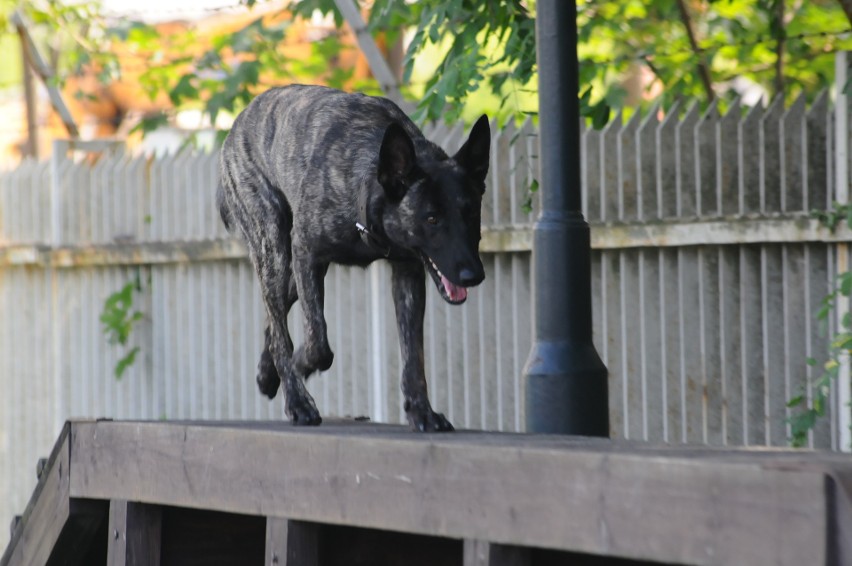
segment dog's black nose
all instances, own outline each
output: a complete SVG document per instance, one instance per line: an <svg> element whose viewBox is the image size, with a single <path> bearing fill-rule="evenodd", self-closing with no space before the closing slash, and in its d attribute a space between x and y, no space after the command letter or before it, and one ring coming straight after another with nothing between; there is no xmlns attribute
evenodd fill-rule
<svg viewBox="0 0 852 566"><path fill-rule="evenodd" d="M461 284L466 287L474 286L478 284L483 280L483 276L477 274L472 270L467 268L463 268L459 274L459 279Z"/></svg>

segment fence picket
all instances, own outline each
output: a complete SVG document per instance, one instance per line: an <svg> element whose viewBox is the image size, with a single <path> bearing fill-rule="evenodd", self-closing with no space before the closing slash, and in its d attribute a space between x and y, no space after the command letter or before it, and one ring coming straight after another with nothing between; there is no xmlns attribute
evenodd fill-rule
<svg viewBox="0 0 852 566"><path fill-rule="evenodd" d="M585 128L582 135L581 142L583 150L582 184L585 197L584 202L584 215L588 222L595 222L603 219L603 208L601 184L601 143L602 131L594 128Z"/></svg>
<svg viewBox="0 0 852 566"><path fill-rule="evenodd" d="M716 126L717 190L718 213L723 216L737 214L740 207L737 188L738 178L738 160L737 135L738 125L741 121L740 102L738 98L733 102L724 116L716 122Z"/></svg>
<svg viewBox="0 0 852 566"><path fill-rule="evenodd" d="M761 118L759 125L760 171L761 213L781 212L780 152L779 147L779 121L783 111L783 97L777 97L769 106Z"/></svg>
<svg viewBox="0 0 852 566"><path fill-rule="evenodd" d="M637 211L638 203L637 186L638 182L636 168L637 156L637 140L636 136L640 125L641 115L638 109L619 132L617 142L618 190L618 220L623 221L634 220L638 218Z"/></svg>
<svg viewBox="0 0 852 566"><path fill-rule="evenodd" d="M694 131L699 119L699 108L697 102L693 102L686 112L682 120L678 123L675 131L676 167L677 182L676 187L677 217L692 217L698 214L696 194L695 168L696 164Z"/></svg>
<svg viewBox="0 0 852 566"><path fill-rule="evenodd" d="M677 205L676 182L677 174L676 131L681 106L680 101L676 101L668 111L656 130L655 139L656 169L657 173L656 184L657 201L658 205L657 216L661 218L669 218L677 215Z"/></svg>
<svg viewBox="0 0 852 566"><path fill-rule="evenodd" d="M602 206L602 215L601 220L607 222L619 219L620 203L620 194L618 165L619 143L619 136L622 129L622 115L619 111L609 124L603 130L600 137L600 161L601 179L600 183Z"/></svg>
<svg viewBox="0 0 852 566"><path fill-rule="evenodd" d="M831 119L829 112L828 93L824 89L810 106L806 119L805 150L804 154L805 164L805 185L808 199L804 206L805 210L816 208L826 208L831 205L829 175L829 149L828 144Z"/></svg>
<svg viewBox="0 0 852 566"><path fill-rule="evenodd" d="M739 205L739 214L759 213L762 209L761 170L760 159L762 154L754 149L760 145L760 128L764 109L758 104L750 109L743 120L738 123L737 132L737 137Z"/></svg>
<svg viewBox="0 0 852 566"><path fill-rule="evenodd" d="M694 128L695 144L695 172L696 208L698 217L714 216L719 215L719 203L717 199L717 174L718 176L716 153L716 127L720 117L718 107L718 99L714 99Z"/></svg>
<svg viewBox="0 0 852 566"><path fill-rule="evenodd" d="M655 105L641 123L636 133L637 202L637 219L644 220L658 218L658 204L656 186L657 171L656 150L655 144L657 130L660 124L658 115L660 111L659 105Z"/></svg>
<svg viewBox="0 0 852 566"><path fill-rule="evenodd" d="M779 152L780 159L781 199L781 209L786 212L798 212L807 210L808 199L804 165L805 152L806 120L805 96L803 93L782 116L779 122L779 138L781 146Z"/></svg>

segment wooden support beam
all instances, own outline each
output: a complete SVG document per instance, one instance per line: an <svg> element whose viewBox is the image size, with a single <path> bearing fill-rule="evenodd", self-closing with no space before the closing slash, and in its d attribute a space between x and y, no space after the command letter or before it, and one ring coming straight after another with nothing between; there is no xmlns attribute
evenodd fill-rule
<svg viewBox="0 0 852 566"><path fill-rule="evenodd" d="M852 517L852 474L846 475L835 474L827 481L827 496L829 500L829 510L830 514L828 527L829 531L828 538L834 545L828 549L831 563L847 565L852 563Z"/></svg>
<svg viewBox="0 0 852 566"><path fill-rule="evenodd" d="M15 566L55 564L72 565L80 563L89 551L95 534L105 518L108 509L103 501L70 498L70 426L66 424L42 473L33 496L14 532L11 540L0 561L0 566Z"/></svg>
<svg viewBox="0 0 852 566"><path fill-rule="evenodd" d="M162 511L160 506L137 503L119 499L110 500L107 566L159 566L161 555Z"/></svg>
<svg viewBox="0 0 852 566"><path fill-rule="evenodd" d="M42 57L35 44L29 31L32 25L24 14L17 9L10 18L10 22L15 26L21 36L24 53L30 66L43 82L48 92L52 105L62 120L70 136L78 139L80 135L76 124L62 97L61 91L55 82L55 74Z"/></svg>
<svg viewBox="0 0 852 566"><path fill-rule="evenodd" d="M24 155L37 159L39 158L39 149L37 119L37 101L34 83L33 71L29 63L29 59L27 55L26 40L25 35L19 27L18 32L20 39L22 59L22 77L24 92L25 108L28 134L27 139L27 143Z"/></svg>
<svg viewBox="0 0 852 566"><path fill-rule="evenodd" d="M844 225L832 232L817 220L801 217L743 219L732 223L726 220L710 221L666 221L650 223L640 222L591 226L592 248L596 250L626 249L640 247L670 247L798 242L852 242L852 230ZM67 246L51 246L46 244L0 245L0 268L29 265L45 267L72 268L87 266L169 264L175 263L248 259L247 250L241 241L229 238L193 241L153 242ZM532 230L526 225L483 227L480 253L526 252L531 250Z"/></svg>
<svg viewBox="0 0 852 566"><path fill-rule="evenodd" d="M338 9L355 34L359 47L366 58L372 72L377 80L384 95L398 105L405 113L410 113L413 109L412 105L403 99L401 92L399 81L378 47L361 15L359 8L354 0L334 0Z"/></svg>
<svg viewBox="0 0 852 566"><path fill-rule="evenodd" d="M531 550L528 548L495 544L486 541L467 538L464 542L464 566L532 566Z"/></svg>
<svg viewBox="0 0 852 566"><path fill-rule="evenodd" d="M493 543L660 562L694 564L825 564L838 537L852 531L841 515L835 531L830 530L831 513L826 491L827 472L847 483L852 476L852 463L845 456L823 453L658 447L583 438L460 432L450 435L415 435L403 427L328 421L308 431L282 422L257 424L76 422L73 427L71 494L76 497L109 499L118 497L180 507L215 509L234 514L259 514L303 521L462 539L488 540Z"/></svg>
<svg viewBox="0 0 852 566"><path fill-rule="evenodd" d="M265 557L266 563L278 566L319 566L319 524L272 517L268 517L267 520Z"/></svg>

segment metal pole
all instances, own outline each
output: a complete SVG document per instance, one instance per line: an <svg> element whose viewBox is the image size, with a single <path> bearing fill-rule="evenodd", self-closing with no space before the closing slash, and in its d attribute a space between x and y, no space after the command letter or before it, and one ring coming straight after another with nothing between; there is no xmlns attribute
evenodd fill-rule
<svg viewBox="0 0 852 566"><path fill-rule="evenodd" d="M538 0L537 5L536 31L539 78L541 213L534 227L533 259L534 279L533 295L534 323L533 345L525 369L527 431L595 436L609 436L607 372L592 343L590 232L581 212L580 155L576 8L575 0Z"/></svg>

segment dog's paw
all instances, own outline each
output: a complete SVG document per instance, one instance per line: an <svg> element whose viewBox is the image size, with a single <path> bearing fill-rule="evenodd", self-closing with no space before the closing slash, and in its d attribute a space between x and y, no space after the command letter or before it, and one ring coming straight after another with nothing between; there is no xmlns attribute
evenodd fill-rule
<svg viewBox="0 0 852 566"><path fill-rule="evenodd" d="M444 415L433 411L431 407L425 406L410 405L406 402L406 412L409 423L412 429L416 432L450 432L454 431L454 427Z"/></svg>
<svg viewBox="0 0 852 566"><path fill-rule="evenodd" d="M280 377L275 367L271 356L265 349L258 366L257 382L260 392L270 399L274 399L276 396L280 387L281 381Z"/></svg>
<svg viewBox="0 0 852 566"><path fill-rule="evenodd" d="M285 413L293 424L297 426L317 426L322 423L322 419L318 410L310 398L303 398L291 396L285 403Z"/></svg>

